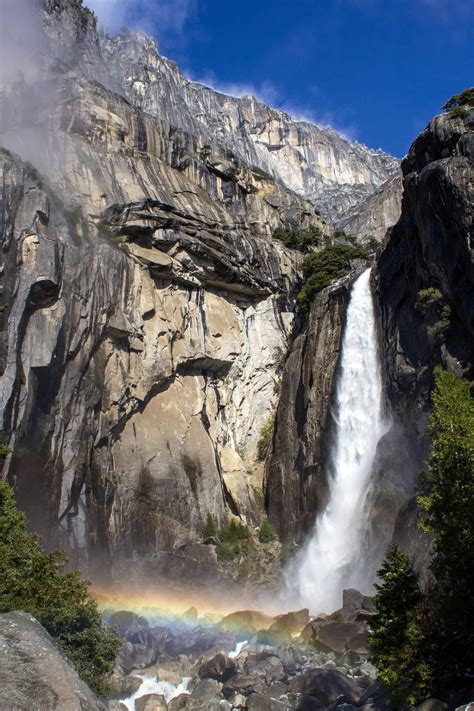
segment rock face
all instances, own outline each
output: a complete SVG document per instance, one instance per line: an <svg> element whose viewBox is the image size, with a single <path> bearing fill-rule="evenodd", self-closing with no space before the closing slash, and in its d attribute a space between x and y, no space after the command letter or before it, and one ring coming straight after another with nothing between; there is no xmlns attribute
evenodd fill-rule
<svg viewBox="0 0 474 711"><path fill-rule="evenodd" d="M337 227L357 237L360 242L371 237L375 238L378 242L382 242L388 229L394 226L400 217L402 193L402 177L399 171L390 176L377 190L355 206L341 219L335 223Z"/></svg>
<svg viewBox="0 0 474 711"><path fill-rule="evenodd" d="M14 612L0 615L0 655L1 659L0 672L0 709L7 711L31 711L37 709L43 711L106 711L107 706L96 698L74 669L46 631L32 616L22 612Z"/></svg>
<svg viewBox="0 0 474 711"><path fill-rule="evenodd" d="M463 118L446 115L435 117L413 144L402 165L404 190L401 218L391 233L388 243L380 258L374 280L379 303L387 389L392 409L394 424L386 440L384 461L379 461L377 486L373 494L379 520L383 519L388 506L394 480L405 481L405 506L396 523L395 540L417 557L421 568L427 556L426 544L421 546L415 530L416 507L408 501L415 471L420 467L427 450L425 429L434 369L439 364L459 374L468 374L474 361L473 176L474 141L474 115L472 111ZM397 466L395 456L390 459L389 452L398 449L403 459ZM435 289L431 302L427 303L426 289Z"/></svg>
<svg viewBox="0 0 474 711"><path fill-rule="evenodd" d="M288 188L311 201L327 219L334 220L379 187L398 166L398 161L380 150L375 151L355 142L349 141L330 128L319 127L305 121L298 121L281 111L272 109L251 96L237 98L217 92L201 84L188 81L181 73L175 63L159 55L155 41L145 35L123 32L116 37L100 37L101 49L113 75L112 80L132 103L176 126L196 135L207 136L210 144L217 139L232 150L245 163L269 174Z"/></svg>
<svg viewBox="0 0 474 711"><path fill-rule="evenodd" d="M283 373L280 399L276 415L273 442L267 465L266 480L266 502L269 518L283 539L299 538L314 525L315 513L323 507L326 500L327 491L324 470L330 444L331 426L330 408L335 382L335 374L339 360L346 305L349 297L350 287L355 277L353 273L320 293L313 302L307 323L295 339Z"/></svg>
<svg viewBox="0 0 474 711"><path fill-rule="evenodd" d="M141 112L123 98L91 80L83 73L101 58L92 27L82 27L72 5L58 3L47 27L55 42L66 41L60 31L75 28L82 38L74 66L58 62L42 88L50 103L35 128L33 152L40 161L41 145L49 146L41 166L44 177L7 151L1 152L4 269L1 353L3 426L13 450L5 469L32 524L48 544L66 545L89 570L106 568L103 561L135 561L200 538L208 512L222 525L231 514L252 517L255 505L251 476L259 483L256 449L260 428L276 405L275 379L281 353L286 351L294 313L293 292L298 256L270 240L269 233L278 224L323 224L311 204L240 163L221 146L212 146L212 161L202 153L206 138L187 133ZM15 147L29 129L23 85L11 92L12 115L3 124L3 138Z"/></svg>
<svg viewBox="0 0 474 711"><path fill-rule="evenodd" d="M73 551L73 562L87 567L90 575L123 575L123 567L153 559L157 575L173 559L176 569L192 556L180 553L200 538L208 513L221 525L237 514L251 522L256 516L255 485L260 488L264 469L256 454L260 431L277 407L279 370L290 343L295 311L294 295L301 255L270 239L274 227L316 225L329 232L315 205L330 214L337 189L339 205L350 204L382 183L397 164L390 156L350 143L333 132L295 121L251 98L233 99L186 80L173 63L159 56L153 41L143 36L98 37L92 15L70 0L44 0L42 17L33 18L45 29L48 40L43 46L43 73L12 82L2 99L0 142L22 155L0 150L3 263L0 344L2 425L12 451L4 469L31 524L47 545L61 545ZM321 363L329 369L335 360L320 350ZM340 300L337 319L342 320L344 300ZM314 505L311 482L307 509Z"/></svg>

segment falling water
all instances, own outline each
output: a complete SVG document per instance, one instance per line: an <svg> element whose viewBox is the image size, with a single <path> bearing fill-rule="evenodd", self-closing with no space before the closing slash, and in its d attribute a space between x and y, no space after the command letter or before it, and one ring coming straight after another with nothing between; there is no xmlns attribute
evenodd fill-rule
<svg viewBox="0 0 474 711"><path fill-rule="evenodd" d="M354 283L348 308L336 393L335 422L335 436L329 464L329 497L326 509L319 515L309 541L292 562L287 572L287 586L292 597L315 611L330 612L340 607L342 588L355 587L368 592L372 582L366 571L371 568L363 558L363 539L368 527L368 515L365 505L370 485L371 472L378 441L388 428L383 413L381 377L373 303L370 285L370 270L366 270Z"/></svg>

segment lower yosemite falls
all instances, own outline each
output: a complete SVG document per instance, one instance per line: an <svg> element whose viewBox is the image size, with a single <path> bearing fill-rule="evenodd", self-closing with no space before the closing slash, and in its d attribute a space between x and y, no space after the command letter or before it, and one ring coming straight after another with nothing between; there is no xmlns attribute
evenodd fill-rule
<svg viewBox="0 0 474 711"><path fill-rule="evenodd" d="M472 385L474 357L473 184L474 88L448 100L401 160L247 95L232 96L185 77L174 60L161 55L172 15L180 58L203 36L195 78L213 70L232 71L244 91L249 70L267 96L266 73L273 72L282 106L299 106L300 51L339 62L352 70L331 99L329 89L340 69L330 66L326 82L312 71L302 92L320 116L341 99L352 113L361 99L369 121L353 116L371 142L393 134L402 95L389 77L405 63L391 54L385 71L386 32L371 31L387 10L382 2L359 29L353 18L368 3L302 3L295 10L263 3L258 9L197 1L0 0L0 190L0 711L398 711L415 711L429 697L447 702L429 711L452 711L474 697L474 606L468 593L474 588L474 487ZM108 6L118 20L144 21L152 10L160 40L125 28L113 37L93 11ZM421 114L409 79L428 66L429 47L408 58L407 36L420 43L425 33L403 30L410 118ZM352 71L366 49L377 75L369 94L360 95L371 71ZM385 622L380 592L393 573L402 590L391 596ZM217 35L198 31L206 16L223 24ZM179 5L195 7L189 38ZM454 698L451 670L470 687ZM414 696L406 691L421 669L423 678ZM394 2L389 21L407 13ZM342 41L337 18L350 24ZM451 546L437 559L440 538ZM401 693L392 704L392 680ZM383 57L372 50L382 37ZM434 659L441 650L451 667ZM355 52L347 39L363 42Z"/></svg>
<svg viewBox="0 0 474 711"><path fill-rule="evenodd" d="M327 506L318 517L310 538L290 565L287 574L287 585L290 597L316 611L330 612L340 607L343 588L355 587L369 593L375 573L374 562L364 559L364 537L367 533L369 512L366 507L377 443L389 427L384 412L381 372L375 315L370 283L370 268L354 282L347 313L334 409L334 440L328 469L329 495Z"/></svg>

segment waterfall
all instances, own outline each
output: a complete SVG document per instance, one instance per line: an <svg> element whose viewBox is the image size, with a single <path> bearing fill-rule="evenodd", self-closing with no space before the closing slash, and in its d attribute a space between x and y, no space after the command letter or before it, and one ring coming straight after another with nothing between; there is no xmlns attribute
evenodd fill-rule
<svg viewBox="0 0 474 711"><path fill-rule="evenodd" d="M330 452L328 476L329 494L327 507L318 517L309 540L291 563L286 574L288 590L292 598L318 612L331 612L341 606L341 593L343 588L354 587L370 593L373 573L369 561L364 561L363 550L364 535L368 529L368 512L365 506L369 490L372 467L378 441L388 428L384 417L381 378L373 300L370 285L370 268L354 282L348 307L342 349L340 368L337 376L336 397L334 412L334 443Z"/></svg>

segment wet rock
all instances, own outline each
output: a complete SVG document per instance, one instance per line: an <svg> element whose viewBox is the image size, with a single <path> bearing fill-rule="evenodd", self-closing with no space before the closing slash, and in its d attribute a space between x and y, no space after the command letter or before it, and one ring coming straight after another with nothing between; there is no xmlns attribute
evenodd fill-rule
<svg viewBox="0 0 474 711"><path fill-rule="evenodd" d="M280 701L258 693L253 693L248 698L246 708L250 711L290 711L291 707L286 701Z"/></svg>
<svg viewBox="0 0 474 711"><path fill-rule="evenodd" d="M236 694L239 695L247 696L251 693L263 693L267 687L267 682L263 676L253 676L242 673L238 673L229 679L223 686L222 691L226 699L231 700Z"/></svg>
<svg viewBox="0 0 474 711"><path fill-rule="evenodd" d="M449 707L448 704L436 699L428 699L420 704L416 707L417 711L448 711ZM462 711L472 711L467 707L462 707ZM455 710L458 711L458 709Z"/></svg>
<svg viewBox="0 0 474 711"><path fill-rule="evenodd" d="M269 629L268 631L290 637L295 634L300 634L309 622L309 611L306 607L305 609L276 616L274 622Z"/></svg>
<svg viewBox="0 0 474 711"><path fill-rule="evenodd" d="M235 631L243 633L245 632L252 633L257 632L260 630L266 630L270 628L274 622L274 618L260 611L248 610L231 613L223 618L219 624L222 629Z"/></svg>
<svg viewBox="0 0 474 711"><path fill-rule="evenodd" d="M292 680L289 685L289 693L295 693L307 696L323 706L330 705L337 701L342 701L341 696L347 702L357 704L362 696L361 691L354 681L338 670L320 669L315 669L303 673Z"/></svg>
<svg viewBox="0 0 474 711"><path fill-rule="evenodd" d="M144 627L148 627L148 623L146 619L137 615L133 612L124 610L125 611L119 611L111 614L109 618L109 624L114 627L119 635L124 636L130 629L137 630Z"/></svg>
<svg viewBox="0 0 474 711"><path fill-rule="evenodd" d="M165 697L163 695L157 694L151 693L153 694L147 694L135 700L135 711L167 711L167 705Z"/></svg>
<svg viewBox="0 0 474 711"><path fill-rule="evenodd" d="M233 674L235 672L236 666L235 662L230 658L223 654L217 654L216 656L201 665L198 670L198 675L201 679L208 678L214 679L220 682L226 682Z"/></svg>
<svg viewBox="0 0 474 711"><path fill-rule="evenodd" d="M269 684L276 681L280 681L286 678L286 674L282 663L278 656L269 651L252 654L254 653L247 654L244 665L244 671L250 676L259 677L263 677L268 685Z"/></svg>
<svg viewBox="0 0 474 711"><path fill-rule="evenodd" d="M116 670L108 681L109 691L108 695L120 698L128 697L138 690L142 683L142 679L136 676L130 675L125 676L117 671Z"/></svg>
<svg viewBox="0 0 474 711"><path fill-rule="evenodd" d="M97 698L85 683L81 680L69 661L41 625L31 615L21 612L13 612L0 615L0 635L1 681L0 704L2 708L20 711L30 711L34 707L47 711L105 711L108 706Z"/></svg>
<svg viewBox="0 0 474 711"><path fill-rule="evenodd" d="M366 613L369 615L376 612L375 606L371 597L364 595L357 589L352 588L343 590L343 605L341 609L341 613L346 621L358 621L361 614L363 615Z"/></svg>

